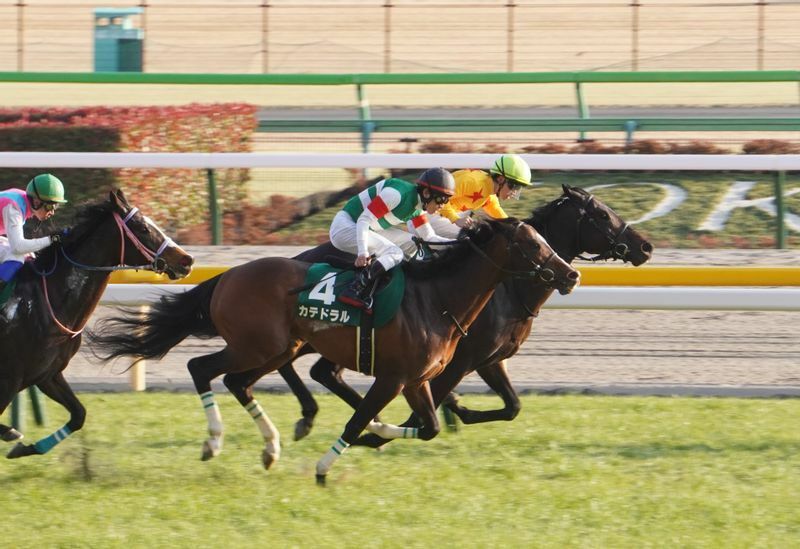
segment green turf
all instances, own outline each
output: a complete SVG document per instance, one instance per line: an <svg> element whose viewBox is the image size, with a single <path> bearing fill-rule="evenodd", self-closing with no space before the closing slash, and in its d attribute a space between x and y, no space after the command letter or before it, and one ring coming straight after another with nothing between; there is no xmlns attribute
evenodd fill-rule
<svg viewBox="0 0 800 549"><path fill-rule="evenodd" d="M319 397L322 412L310 437L297 443L288 440L300 409L290 395L261 394L257 396L285 437L282 460L268 473L260 468L262 441L249 417L228 394L218 397L227 431L223 454L208 463L198 461L206 424L197 396L186 394L81 394L89 412L86 427L47 455L0 462L5 547L33 547L771 547L800 547L800 440L797 435L800 400L628 397L524 396L522 413L515 421L464 427L459 434L443 433L433 441L395 441L382 452L352 448L333 466L326 489L314 485L314 464L337 437L350 412L330 396ZM35 440L62 424L65 414L51 404L47 429L29 425L28 440ZM485 409L500 404L497 398L466 396L463 403ZM405 417L405 403L396 403L383 416L391 422Z"/></svg>
<svg viewBox="0 0 800 549"><path fill-rule="evenodd" d="M643 233L656 247L687 248L725 247L730 248L775 248L776 232L776 218L752 207L735 209L722 232L701 231L697 229L736 180L758 181L747 197L753 199L774 195L773 175L764 173L723 173L653 172L649 173L555 173L536 174L535 179L543 184L524 190L519 201L504 201L503 206L510 216L528 217L533 209L554 199L560 194L560 185L564 183L584 187L607 184L618 186L595 190L596 197L615 209L624 219L635 220L656 206L664 196L662 189L654 185L633 185L633 183L660 183L678 186L687 192L687 199L675 210L666 215L636 225L637 230ZM283 229L276 234L300 244L315 244L327 236L331 220L341 207L338 203ZM796 214L800 209L800 193L786 199L787 211ZM788 174L785 186L786 191L800 186L800 174ZM800 234L788 230L787 247L800 248Z"/></svg>

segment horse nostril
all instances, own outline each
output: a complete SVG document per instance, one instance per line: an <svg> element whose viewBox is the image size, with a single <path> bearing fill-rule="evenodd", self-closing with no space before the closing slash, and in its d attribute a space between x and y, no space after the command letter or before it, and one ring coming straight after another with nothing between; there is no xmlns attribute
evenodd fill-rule
<svg viewBox="0 0 800 549"><path fill-rule="evenodd" d="M577 281L580 277L580 273L577 271L572 271L567 275L570 280L575 280Z"/></svg>
<svg viewBox="0 0 800 549"><path fill-rule="evenodd" d="M653 247L649 242L645 242L641 245L641 249L643 253L649 254L653 252Z"/></svg>
<svg viewBox="0 0 800 549"><path fill-rule="evenodd" d="M183 256L180 260L180 264L185 267L189 267L193 265L194 261L193 257L186 255L188 256Z"/></svg>

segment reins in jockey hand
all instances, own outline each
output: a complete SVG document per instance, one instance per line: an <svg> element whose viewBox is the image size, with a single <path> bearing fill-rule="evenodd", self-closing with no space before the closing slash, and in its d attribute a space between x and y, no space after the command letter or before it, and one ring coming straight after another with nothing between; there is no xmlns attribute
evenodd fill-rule
<svg viewBox="0 0 800 549"><path fill-rule="evenodd" d="M144 245L127 224L139 210L138 207L132 207L123 218L116 212L112 213L120 233L120 261L118 265L110 266L97 266L81 264L68 256L62 244L60 248L61 253L67 261L76 267L84 270L109 272L123 270L150 270L160 274L166 270L166 261L160 257L164 250L175 243L170 237L163 235L164 239L158 249L154 252ZM35 273L40 275L46 304L52 319L62 332L74 338L83 332L87 321L77 330L73 330L67 327L58 320L50 302L46 279L55 271L59 257L55 254L53 267L47 272L40 272L32 267ZM126 240L128 239L149 263L144 265L128 266L124 265L125 249Z"/></svg>
<svg viewBox="0 0 800 549"><path fill-rule="evenodd" d="M427 241L414 237L414 241L419 248L422 244L430 246L448 246L457 244L465 241L482 257L503 273L512 276L513 278L538 279L546 283L552 282L555 278L555 274L553 270L545 267L556 256L555 252L551 253L542 265L537 264L519 245L514 239L516 233L525 223L521 221L514 228L514 232L509 242L508 249L516 248L526 261L533 266L533 270L518 270L508 269L496 263L493 259L468 237L444 242L435 242Z"/></svg>

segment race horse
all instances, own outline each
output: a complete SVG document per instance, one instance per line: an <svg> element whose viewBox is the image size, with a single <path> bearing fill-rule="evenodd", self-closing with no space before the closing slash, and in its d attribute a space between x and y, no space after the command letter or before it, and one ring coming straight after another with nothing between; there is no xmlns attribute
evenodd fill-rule
<svg viewBox="0 0 800 549"><path fill-rule="evenodd" d="M486 306L478 316L470 331L470 335L459 342L452 360L440 375L430 382L434 405L442 404L455 413L465 424L514 419L520 411L520 401L507 373L506 360L514 355L532 331L533 322L553 290L533 281L509 277L499 285ZM560 197L536 209L525 222L533 226L565 261L571 263L583 254L593 254L589 261L620 260L639 266L652 258L653 246L610 208L588 192L580 188L563 185ZM503 399L504 407L496 410L471 410L461 405L452 391L464 377L474 371ZM355 408L361 400L361 395L347 384L342 377L342 368L323 356L311 367L310 376ZM310 431L317 408L316 402L291 365L287 364L279 370L301 403L304 418L297 423L296 436L300 438ZM302 253L295 258L307 261L317 261L338 252L328 243ZM387 440L370 433L356 443L378 447ZM402 425L415 426L419 424L419 418L412 417ZM309 345L300 354L315 352Z"/></svg>
<svg viewBox="0 0 800 549"><path fill-rule="evenodd" d="M52 245L39 253L35 260L27 262L17 275L15 290L0 307L0 353L4 357L0 363L0 415L19 391L34 385L70 412L69 421L60 429L29 446L19 442L7 454L8 459L46 453L68 436L82 428L87 412L64 378L63 372L81 344L83 329L99 302L112 271L123 269L144 269L166 274L172 279L182 278L190 272L193 259L135 207L130 206L121 190L113 190L106 201L82 207L76 214L76 223L63 238L61 245ZM0 438L6 442L20 441L24 436L12 427L0 424Z"/></svg>
<svg viewBox="0 0 800 549"><path fill-rule="evenodd" d="M210 386L212 379L224 373L224 384L253 417L266 442L261 459L267 469L280 457L279 433L253 395L252 386L258 379L290 361L306 342L328 359L352 370L359 370L355 327L337 325L301 317L297 313L297 296L292 290L303 286L310 263L284 258L262 258L233 268L185 293L161 297L144 316L130 309L97 325L91 339L95 351L103 357L134 356L159 359L188 335L207 337L221 336L228 345L219 352L190 359L188 367L206 412L210 437L203 444L203 459L209 459L220 453L224 426ZM566 294L579 282L579 273L558 257L533 227L515 219L479 222L444 250L439 258L421 265L405 265L406 287L398 311L386 325L375 329L373 383L338 439L316 465L317 482L324 485L327 474L336 459L369 426L380 431L384 437L432 439L440 430L428 383L447 365L462 334L467 331L501 280L512 275L542 281ZM400 392L423 421L419 428L405 429L372 421Z"/></svg>

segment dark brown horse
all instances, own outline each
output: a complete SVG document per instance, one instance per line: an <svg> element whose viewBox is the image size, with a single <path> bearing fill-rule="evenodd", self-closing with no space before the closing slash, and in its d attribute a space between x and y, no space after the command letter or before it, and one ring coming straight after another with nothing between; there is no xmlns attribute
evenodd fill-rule
<svg viewBox="0 0 800 549"><path fill-rule="evenodd" d="M143 317L134 311L108 320L93 337L96 350L108 357L130 355L148 358L161 357L187 336L212 337L219 334L228 345L217 353L190 359L188 367L207 414L210 437L204 444L203 457L208 460L221 450L223 427L210 385L212 379L225 373L224 384L255 419L267 443L261 459L267 469L279 456L280 446L277 431L253 397L252 386L263 375L279 368L295 356L306 341L333 362L357 371L356 329L297 316L297 296L290 291L303 285L310 264L285 258L264 258L231 269L183 294L164 297ZM478 223L434 261L420 266L406 266L406 290L398 312L389 323L375 331L374 381L338 440L317 464L317 481L323 483L334 461L354 441L388 403L402 392L411 408L423 420L420 428L406 429L380 424L382 436L431 439L440 431L428 381L438 375L449 362L463 331L469 328L501 280L511 275L546 281L552 287L567 294L577 283L580 275L559 258L531 226L514 219Z"/></svg>
<svg viewBox="0 0 800 549"><path fill-rule="evenodd" d="M126 268L146 269L167 273L172 280L187 275L193 262L192 258L163 233L155 224L129 205L121 191L111 192L107 201L80 209L77 214L77 223L63 240L61 246L53 245L41 252L34 262L26 263L18 274L15 291L0 308L0 407L1 414L18 392L34 384L70 412L70 419L61 429L32 445L17 444L8 454L9 459L46 453L70 434L80 430L84 423L86 411L65 380L62 372L80 346L82 329L97 305L107 285L111 271ZM10 426L0 425L0 438L5 441L19 440L24 436Z"/></svg>
<svg viewBox="0 0 800 549"><path fill-rule="evenodd" d="M444 404L466 424L515 419L520 410L520 401L507 374L506 360L514 355L530 333L534 319L553 290L535 282L510 278L501 283L471 329L470 336L460 341L450 364L430 384L435 405ZM610 208L582 189L565 185L559 198L537 209L526 222L534 226L560 256L570 263L581 254L595 254L591 261L614 259L641 265L651 257L653 247ZM478 411L469 409L459 404L454 394L449 394L465 376L476 371L493 391L503 398L504 407L498 410ZM361 395L344 382L341 368L323 356L311 367L310 376L355 408L360 401ZM301 402L304 417L298 423L296 434L302 436L310 430L317 404L289 364L279 370ZM329 245L323 245L296 256L306 261L318 261L335 252ZM364 436L357 444L379 445L387 441L373 434ZM411 418L405 425L417 425L420 420ZM302 353L313 352L312 348L305 348Z"/></svg>

